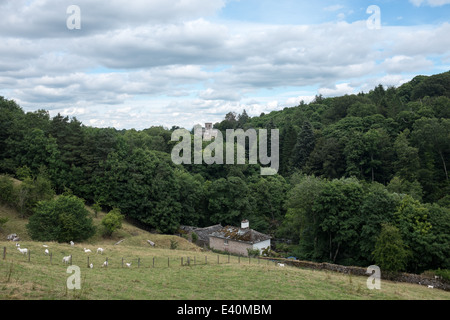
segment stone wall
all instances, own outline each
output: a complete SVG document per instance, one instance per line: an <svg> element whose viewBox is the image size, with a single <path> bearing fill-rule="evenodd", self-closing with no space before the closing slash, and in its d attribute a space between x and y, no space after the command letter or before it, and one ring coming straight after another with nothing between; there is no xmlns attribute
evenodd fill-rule
<svg viewBox="0 0 450 320"><path fill-rule="evenodd" d="M271 260L275 260L287 265L296 267L320 270L327 270L342 273L368 277L370 275L366 273L367 268L349 266L345 266L327 263L319 263L289 259L285 259L271 258ZM422 275L403 273L388 273L381 271L381 279L397 282L402 282L423 285L445 290L450 292L450 283L433 277Z"/></svg>
<svg viewBox="0 0 450 320"><path fill-rule="evenodd" d="M210 242L209 244L210 248L221 251L228 252L241 255L244 256L248 256L248 252L247 249L252 249L252 245L244 242L235 241L231 240L228 240L228 244L225 244L223 239L222 238L210 237Z"/></svg>

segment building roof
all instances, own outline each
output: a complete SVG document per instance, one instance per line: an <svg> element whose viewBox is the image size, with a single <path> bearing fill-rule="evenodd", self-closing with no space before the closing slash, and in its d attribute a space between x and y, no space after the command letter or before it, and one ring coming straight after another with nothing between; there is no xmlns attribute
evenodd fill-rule
<svg viewBox="0 0 450 320"><path fill-rule="evenodd" d="M252 244L260 242L271 239L269 235L264 234L248 228L243 229L238 227L230 226L226 226L214 232L209 235L211 237L215 237L224 239L250 243Z"/></svg>
<svg viewBox="0 0 450 320"><path fill-rule="evenodd" d="M188 232L193 232L197 234L200 241L208 242L209 240L209 235L214 232L223 228L224 227L220 224L202 228L186 226L181 226L180 228Z"/></svg>

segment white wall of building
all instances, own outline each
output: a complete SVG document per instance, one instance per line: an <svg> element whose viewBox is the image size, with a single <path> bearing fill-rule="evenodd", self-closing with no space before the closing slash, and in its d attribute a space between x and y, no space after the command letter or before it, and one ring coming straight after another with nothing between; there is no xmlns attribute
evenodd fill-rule
<svg viewBox="0 0 450 320"><path fill-rule="evenodd" d="M260 250L260 254L262 250L266 248L271 246L271 244L270 239L257 243L253 244L253 249L257 249Z"/></svg>

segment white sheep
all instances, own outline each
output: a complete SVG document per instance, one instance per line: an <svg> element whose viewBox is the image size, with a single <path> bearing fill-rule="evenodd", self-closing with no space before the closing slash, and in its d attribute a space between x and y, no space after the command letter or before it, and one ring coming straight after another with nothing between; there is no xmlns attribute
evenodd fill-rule
<svg viewBox="0 0 450 320"><path fill-rule="evenodd" d="M66 256L64 257L63 257L62 261L66 264L70 262L70 260L71 256Z"/></svg>
<svg viewBox="0 0 450 320"><path fill-rule="evenodd" d="M108 265L108 261L105 261L102 266L103 267L107 267Z"/></svg>
<svg viewBox="0 0 450 320"><path fill-rule="evenodd" d="M20 247L20 243L16 243L15 245L16 247Z"/></svg>
<svg viewBox="0 0 450 320"><path fill-rule="evenodd" d="M100 254L103 254L104 250L103 248L98 248L97 251L98 254L100 251Z"/></svg>
<svg viewBox="0 0 450 320"><path fill-rule="evenodd" d="M28 249L27 248L21 249L20 247L16 248L23 254L26 255L28 253Z"/></svg>
<svg viewBox="0 0 450 320"><path fill-rule="evenodd" d="M434 287L435 286L429 285L428 284L428 288L433 289Z"/></svg>
<svg viewBox="0 0 450 320"><path fill-rule="evenodd" d="M45 249L44 253L45 251L45 255L48 255L49 254L49 250L47 249Z"/></svg>
<svg viewBox="0 0 450 320"><path fill-rule="evenodd" d="M48 245L45 245L44 243L43 247L48 248Z"/></svg>
<svg viewBox="0 0 450 320"><path fill-rule="evenodd" d="M91 270L93 267L93 263L91 263L90 266Z"/></svg>
<svg viewBox="0 0 450 320"><path fill-rule="evenodd" d="M84 248L84 252L87 253L92 251L89 249Z"/></svg>
<svg viewBox="0 0 450 320"><path fill-rule="evenodd" d="M279 263L278 264L279 267L284 267L286 265Z"/></svg>
<svg viewBox="0 0 450 320"><path fill-rule="evenodd" d="M132 263L126 263L127 268L128 267L132 267L131 266Z"/></svg>
<svg viewBox="0 0 450 320"><path fill-rule="evenodd" d="M70 241L70 245L73 246L74 246L74 242L72 241Z"/></svg>

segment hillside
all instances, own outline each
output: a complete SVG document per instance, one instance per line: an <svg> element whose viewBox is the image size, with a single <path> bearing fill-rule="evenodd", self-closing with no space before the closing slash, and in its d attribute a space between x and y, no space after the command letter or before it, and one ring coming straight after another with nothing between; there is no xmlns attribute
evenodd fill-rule
<svg viewBox="0 0 450 320"><path fill-rule="evenodd" d="M8 217L10 220L0 232L0 248L6 248L6 258L0 260L0 299L43 299L136 300L322 300L416 300L450 300L450 292L428 288L423 286L383 281L381 290L369 290L366 286L367 278L324 271L317 271L286 266L282 268L270 260L242 259L206 252L182 238L173 236L152 234L125 222L122 229L110 239L104 239L98 234L84 243L76 243L73 247L65 243L45 242L52 254L52 258L44 253L43 243L30 240L26 233L25 225L27 221L18 217L18 212L4 207L0 207L0 217ZM79 266L81 271L81 290L67 290L66 281L69 276L66 272L67 266L60 260L67 255L72 255L73 265ZM13 231L21 236L20 247L30 249L30 261L17 250L14 242L5 241L5 235ZM174 250L170 248L171 239L177 241L179 247ZM146 242L147 238L153 240L157 245L153 248ZM109 264L107 268L100 267L107 257ZM95 253L98 247L104 248L104 254ZM104 212L94 219L97 225ZM88 254L84 252L84 248L90 248L93 252ZM130 269L122 264L122 258L125 263L131 263ZM125 239L121 244L114 245L119 239ZM94 264L92 269L87 267L88 262Z"/></svg>
<svg viewBox="0 0 450 320"><path fill-rule="evenodd" d="M0 175L7 174L25 182L24 188L1 182L0 202L16 207L22 216L32 216L36 202L66 193L71 194L89 205L98 204L106 211L118 209L131 221L136 221L147 229L168 235L175 234L181 225L205 227L217 224L238 225L244 219L250 221L251 228L283 241L278 247L286 257L292 255L304 260L362 267L390 260L390 265L380 267L419 274L429 270L450 269L450 236L450 186L448 173L450 154L449 136L450 132L450 72L428 76L418 76L398 88L378 86L366 93L331 97L317 96L310 104L300 101L298 106L250 117L244 110L240 115L230 111L214 128L224 133L229 129L278 129L280 165L278 175L261 176L261 164L226 165L212 164L178 165L171 160L171 153L177 143L171 140L175 128L153 127L143 130L90 127L73 118L59 114L53 117L45 110L26 112L15 102L0 97ZM396 253L386 260L387 245L396 240ZM212 147L212 142L203 141L204 153ZM130 235L120 230L115 240ZM100 241L98 233L90 241ZM381 241L381 235L386 236L388 241ZM130 241L141 241L131 236Z"/></svg>
<svg viewBox="0 0 450 320"><path fill-rule="evenodd" d="M171 241L177 241L179 249L196 252L202 251L201 249L184 238L176 236L150 233L137 227L125 220L122 224L122 228L113 233L112 237L103 237L102 232L101 221L106 213L102 211L95 217L92 209L87 206L86 208L91 212L91 216L97 229L96 234L84 243L78 244L80 246L111 246L121 240L125 240L121 244L121 246L128 246L149 247L147 240L150 240L155 243L157 248L166 249L170 249ZM22 242L24 241L33 242L27 231L26 226L29 220L20 218L16 210L4 206L0 206L0 217L6 217L9 219L3 228L0 228L0 241L5 241L7 236L12 233L18 234Z"/></svg>

